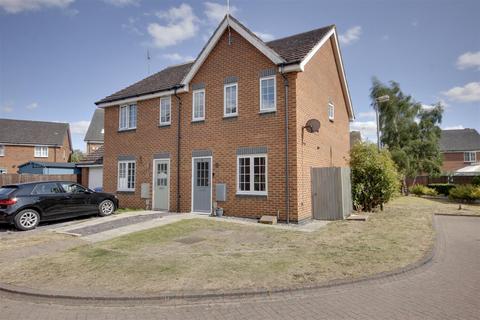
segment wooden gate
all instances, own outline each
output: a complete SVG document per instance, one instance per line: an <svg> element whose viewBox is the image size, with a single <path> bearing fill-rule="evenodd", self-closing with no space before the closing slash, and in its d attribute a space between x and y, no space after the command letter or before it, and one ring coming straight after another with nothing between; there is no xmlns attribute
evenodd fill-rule
<svg viewBox="0 0 480 320"><path fill-rule="evenodd" d="M324 168L312 168L311 176L312 186L312 202L313 218L321 220L340 220L349 216L352 210L351 183L350 168L330 167Z"/></svg>

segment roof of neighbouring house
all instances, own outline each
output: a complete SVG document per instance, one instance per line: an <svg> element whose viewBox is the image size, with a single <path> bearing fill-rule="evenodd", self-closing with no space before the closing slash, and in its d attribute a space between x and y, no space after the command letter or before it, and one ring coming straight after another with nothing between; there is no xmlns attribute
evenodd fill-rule
<svg viewBox="0 0 480 320"><path fill-rule="evenodd" d="M97 165L102 165L103 163L104 150L104 146L102 146L98 148L98 149L91 153L86 155L78 164L78 166Z"/></svg>
<svg viewBox="0 0 480 320"><path fill-rule="evenodd" d="M84 139L84 141L89 142L87 141L102 142L104 141L104 109L97 108L94 113L88 129Z"/></svg>
<svg viewBox="0 0 480 320"><path fill-rule="evenodd" d="M254 38L261 42L262 46L273 50L275 54L282 58L286 64L292 64L301 62L314 48L335 26L332 25L286 37L267 42L264 42L232 16L229 18L239 25ZM124 99L133 98L144 95L157 93L162 91L171 90L183 80L189 72L195 61L184 64L168 67L155 74L137 82L130 86L123 89L96 102L97 105Z"/></svg>
<svg viewBox="0 0 480 320"><path fill-rule="evenodd" d="M72 169L76 167L76 165L75 163L71 163L51 162L44 162L30 161L28 162L27 162L18 166L19 168L22 167L29 165L32 165L33 167L52 168L70 168Z"/></svg>
<svg viewBox="0 0 480 320"><path fill-rule="evenodd" d="M69 123L63 123L47 122L23 120L0 119L0 143L7 144L34 145L54 145L58 146L62 145L66 134L67 134L70 141L69 127Z"/></svg>
<svg viewBox="0 0 480 320"><path fill-rule="evenodd" d="M440 142L440 150L444 152L447 151L480 151L480 135L475 129L465 128L467 129L449 130L442 130Z"/></svg>

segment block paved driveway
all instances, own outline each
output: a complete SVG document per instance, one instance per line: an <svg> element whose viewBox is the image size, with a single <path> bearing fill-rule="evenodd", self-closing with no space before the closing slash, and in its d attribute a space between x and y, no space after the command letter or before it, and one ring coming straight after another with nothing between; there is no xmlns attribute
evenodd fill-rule
<svg viewBox="0 0 480 320"><path fill-rule="evenodd" d="M0 292L0 319L50 319L226 319L480 319L480 218L460 217L444 217L436 216L438 235L437 252L432 262L412 271L399 275L360 283L258 298L231 299L223 301L211 301L191 302L187 304L167 305L157 301L115 302L59 301L12 295Z"/></svg>

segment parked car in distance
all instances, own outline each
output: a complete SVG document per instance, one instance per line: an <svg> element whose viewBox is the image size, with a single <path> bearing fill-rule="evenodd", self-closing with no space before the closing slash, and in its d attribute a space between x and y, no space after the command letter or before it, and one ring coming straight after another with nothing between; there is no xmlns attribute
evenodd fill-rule
<svg viewBox="0 0 480 320"><path fill-rule="evenodd" d="M0 187L0 222L5 222L10 224L14 224L17 229L24 231L36 228L41 221L46 221L62 219L86 215L97 214L101 216L106 216L110 215L117 209L119 204L116 196L112 194L96 192L71 181L44 181L7 185Z"/></svg>

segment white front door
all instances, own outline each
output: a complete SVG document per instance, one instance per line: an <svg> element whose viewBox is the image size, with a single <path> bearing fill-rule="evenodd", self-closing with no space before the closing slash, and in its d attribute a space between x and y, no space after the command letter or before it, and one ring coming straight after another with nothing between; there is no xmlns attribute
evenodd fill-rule
<svg viewBox="0 0 480 320"><path fill-rule="evenodd" d="M163 159L159 160L154 160L153 193L153 209L158 210L169 210L169 198L170 176L170 163L169 159Z"/></svg>

